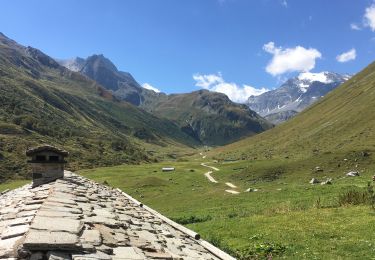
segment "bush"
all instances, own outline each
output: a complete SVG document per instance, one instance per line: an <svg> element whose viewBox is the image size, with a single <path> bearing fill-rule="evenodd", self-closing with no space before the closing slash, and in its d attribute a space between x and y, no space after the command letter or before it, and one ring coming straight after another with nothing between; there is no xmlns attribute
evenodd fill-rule
<svg viewBox="0 0 375 260"><path fill-rule="evenodd" d="M178 223L183 225L197 223L205 222L210 220L213 218L209 215L203 216L196 216L193 215L189 216L184 216L176 218L173 218L172 220Z"/></svg>

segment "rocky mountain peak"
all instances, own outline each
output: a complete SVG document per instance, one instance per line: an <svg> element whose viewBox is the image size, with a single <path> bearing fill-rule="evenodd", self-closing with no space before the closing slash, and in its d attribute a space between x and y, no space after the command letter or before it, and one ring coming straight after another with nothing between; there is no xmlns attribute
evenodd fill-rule
<svg viewBox="0 0 375 260"><path fill-rule="evenodd" d="M325 95L329 92L349 79L351 75L345 74L340 74L332 72L324 71L319 73L303 72L293 78L289 79L284 83L280 87L257 96L252 96L248 99L247 104L250 108L266 118L272 115L271 122L275 123L279 123L289 118L285 115L294 115L301 111ZM278 118L279 112L282 118Z"/></svg>

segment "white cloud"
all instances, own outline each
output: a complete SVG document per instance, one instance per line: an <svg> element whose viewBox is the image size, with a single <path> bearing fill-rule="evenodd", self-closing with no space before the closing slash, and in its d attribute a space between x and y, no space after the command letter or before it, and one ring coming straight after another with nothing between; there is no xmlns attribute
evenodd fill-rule
<svg viewBox="0 0 375 260"><path fill-rule="evenodd" d="M364 26L371 27L369 28L373 31L375 31L375 3L365 9L364 20Z"/></svg>
<svg viewBox="0 0 375 260"><path fill-rule="evenodd" d="M275 76L283 74L287 72L304 71L309 71L315 67L315 60L322 57L321 53L316 49L311 48L307 49L301 46L297 46L293 48L284 48L275 46L274 42L270 42L263 45L263 50L273 55L272 60L267 64L266 71L272 75Z"/></svg>
<svg viewBox="0 0 375 260"><path fill-rule="evenodd" d="M282 0L281 3L283 6L287 8L288 6L288 4L286 0Z"/></svg>
<svg viewBox="0 0 375 260"><path fill-rule="evenodd" d="M256 96L268 91L268 89L264 88L258 89L245 84L240 86L235 83L230 83L225 81L222 76L220 72L216 74L207 74L209 75L193 74L193 78L196 82L195 86L201 87L208 90L225 94L234 102L243 103L252 95Z"/></svg>
<svg viewBox="0 0 375 260"><path fill-rule="evenodd" d="M154 87L148 83L144 83L143 85L142 83L142 87L146 89L151 90L157 93L158 93L162 92L158 89Z"/></svg>
<svg viewBox="0 0 375 260"><path fill-rule="evenodd" d="M357 59L356 58L356 51L353 47L352 49L337 56L336 59L337 61L342 63L347 62L351 60Z"/></svg>
<svg viewBox="0 0 375 260"><path fill-rule="evenodd" d="M357 31L362 29L359 25L355 23L351 23L350 26L351 29L353 30L357 30Z"/></svg>

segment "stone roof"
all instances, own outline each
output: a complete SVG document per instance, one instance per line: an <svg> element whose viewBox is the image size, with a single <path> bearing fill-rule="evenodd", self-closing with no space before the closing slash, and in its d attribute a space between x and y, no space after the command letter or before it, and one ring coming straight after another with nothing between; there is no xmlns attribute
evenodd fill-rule
<svg viewBox="0 0 375 260"><path fill-rule="evenodd" d="M36 153L44 151L51 151L60 154L64 156L68 156L69 154L70 153L62 149L60 149L54 146L48 145L42 145L40 146L28 149L26 152L27 157L28 156L31 156Z"/></svg>
<svg viewBox="0 0 375 260"><path fill-rule="evenodd" d="M65 178L33 188L29 184L19 188L0 195L0 259L72 259L76 260L101 259L205 259L235 259L207 242L199 238L198 234L170 220L132 198L118 189L114 189L97 183L70 172L65 172Z"/></svg>

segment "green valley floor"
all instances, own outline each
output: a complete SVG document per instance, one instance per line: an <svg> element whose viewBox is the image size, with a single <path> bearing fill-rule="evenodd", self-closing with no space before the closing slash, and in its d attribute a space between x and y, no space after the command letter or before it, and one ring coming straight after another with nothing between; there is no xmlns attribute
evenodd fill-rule
<svg viewBox="0 0 375 260"><path fill-rule="evenodd" d="M352 168L351 159L342 162L342 167L333 170L324 165L318 172L314 168L315 162L298 162L285 159L217 162L198 154L189 159L154 164L130 165L83 170L80 174L104 184L119 188L159 212L201 234L203 238L240 259L264 258L271 255L275 258L314 259L375 259L375 211L369 203L368 182L372 182L372 171L369 165L360 171L360 177L346 177L346 173ZM322 181L332 177L332 185L309 184L309 180L314 177ZM163 172L162 167L175 167L175 171ZM0 185L0 190L6 189L4 185ZM208 171L211 179L207 176Z"/></svg>

